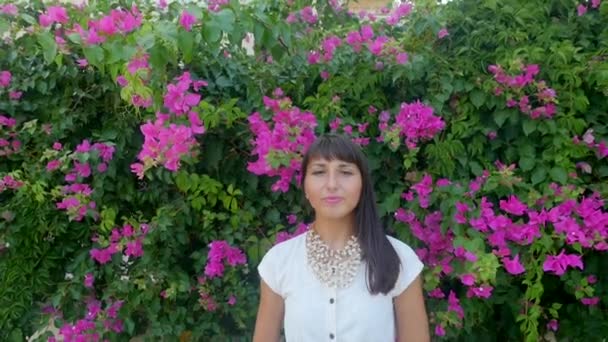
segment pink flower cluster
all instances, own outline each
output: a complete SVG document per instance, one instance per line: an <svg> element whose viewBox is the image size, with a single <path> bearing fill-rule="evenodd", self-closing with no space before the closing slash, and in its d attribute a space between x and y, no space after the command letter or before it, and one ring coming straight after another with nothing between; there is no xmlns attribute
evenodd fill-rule
<svg viewBox="0 0 608 342"><path fill-rule="evenodd" d="M455 322L449 319L441 320L441 322L436 325L435 330L435 334L438 336L445 336L445 326L449 323L453 324L460 328L463 324L464 315L464 311L461 305L458 297L454 291L450 290L447 301L447 313L453 314L456 318ZM429 293L433 298L445 298L445 295L441 289L437 288Z"/></svg>
<svg viewBox="0 0 608 342"><path fill-rule="evenodd" d="M437 133L445 128L445 123L441 117L433 115L433 108L424 104L419 101L410 104L406 103L402 103L398 114L396 115L395 122L389 129L383 131L383 140L391 145L392 148L397 148L400 144L400 138L405 136L405 144L410 149L416 148L419 141L432 139Z"/></svg>
<svg viewBox="0 0 608 342"><path fill-rule="evenodd" d="M73 28L67 33L78 33L82 41L87 45L96 45L105 42L107 38L117 35L125 35L135 30L141 26L143 17L137 8L135 4L133 4L130 11L118 9L114 9L107 15L97 20L90 20L88 23L88 29L84 29L80 24L75 24Z"/></svg>
<svg viewBox="0 0 608 342"><path fill-rule="evenodd" d="M187 31L191 31L192 27L196 22L197 20L195 16L188 12L188 11L184 10L180 16L179 21L180 25Z"/></svg>
<svg viewBox="0 0 608 342"><path fill-rule="evenodd" d="M582 140L577 136L573 137L573 141L576 145L582 142L586 144L590 148L595 148L598 158L601 159L608 156L608 143L605 141L597 142L593 133L593 129L588 129L583 136ZM586 165L589 167L589 173L590 171L590 166Z"/></svg>
<svg viewBox="0 0 608 342"><path fill-rule="evenodd" d="M94 342L101 341L104 334L111 333L120 333L124 330L123 321L118 318L118 312L123 304L122 300L111 303L103 311L101 302L93 299L88 301L86 308L86 312L85 317L72 324L67 322L60 327L57 335L48 338L48 342L64 341L68 342L89 341Z"/></svg>
<svg viewBox="0 0 608 342"><path fill-rule="evenodd" d="M92 259L102 265L109 262L114 254L119 253L124 253L125 256L136 258L143 256L143 240L149 231L149 227L148 224L142 223L136 228L129 224L125 224L120 228L116 228L112 229L111 234L108 239L97 236L95 236L91 239L102 246L107 246L104 248L93 248L89 253Z"/></svg>
<svg viewBox="0 0 608 342"><path fill-rule="evenodd" d="M0 5L0 14L5 14L9 16L17 16L18 14L18 7L13 4L2 4L4 5Z"/></svg>
<svg viewBox="0 0 608 342"><path fill-rule="evenodd" d="M4 71L0 71L0 87L4 87L5 88L9 86L11 82L12 78L12 74L11 72L7 70L2 70Z"/></svg>
<svg viewBox="0 0 608 342"><path fill-rule="evenodd" d="M317 23L318 19L317 15L314 9L310 6L307 6L298 11L290 13L286 19L286 23L292 24L301 21L311 25Z"/></svg>
<svg viewBox="0 0 608 342"><path fill-rule="evenodd" d="M589 5L587 1L583 1L585 2L580 4L577 7L577 12L578 16L582 16L586 14L588 10L588 7ZM591 0L590 3L592 8L595 9L599 8L600 4L601 4L601 0Z"/></svg>
<svg viewBox="0 0 608 342"><path fill-rule="evenodd" d="M521 112L528 115L533 119L544 118L552 118L556 113L556 92L551 88L547 87L545 81L536 81L535 78L540 71L539 66L534 64L526 65L522 64L520 68L521 74L513 76L508 75L500 65L490 65L488 69L494 76L494 79L498 84L494 92L497 97L506 93L507 97L506 105L510 108L514 107L518 107Z"/></svg>
<svg viewBox="0 0 608 342"><path fill-rule="evenodd" d="M528 246L541 237L542 231L550 235L553 240L600 251L608 251L608 212L604 211L604 203L598 192L578 199L565 199L551 208L547 207L542 200L534 204L541 209L530 207L516 195L510 195L497 201L501 213L495 213L494 205L485 197L481 197L478 206L474 203L472 195L478 190L477 184L466 200L456 201L454 223L467 226L483 234L489 246L493 248L492 253L500 259L507 274L517 276L527 272L520 254L512 251L511 246ZM413 211L400 208L395 213L396 220L407 224L415 237L424 243L425 247L416 251L425 264L438 269L440 278L452 273L455 268L454 263L473 263L475 268L478 258L477 253L455 245L455 236L451 226L442 230L444 218L440 211L427 212L422 223ZM558 255L547 255L543 263L543 270L548 274L563 275L570 268L585 269L581 254L568 253L563 248ZM467 297L489 298L494 288L487 283L479 281L478 270L474 268L475 272L462 274L458 276L462 284L467 286ZM418 206L424 209L430 207L429 199L433 189L432 177L425 175L402 197L409 201L413 201L416 194L419 199ZM581 298L581 302L586 305L596 305L599 301L599 297L590 297L591 290L584 290L588 297ZM499 171L495 174L501 177L507 172L512 172L511 168L497 162ZM445 294L438 288L429 292L429 296L435 298L445 298ZM550 186L555 192L556 199L567 190L554 184ZM449 181L441 180L436 183L437 187L449 185ZM489 174L482 177L483 181L488 178ZM589 285L594 281L592 277ZM587 283L580 285L586 287Z"/></svg>
<svg viewBox="0 0 608 342"><path fill-rule="evenodd" d="M92 144L87 140L83 140L76 148L75 152L69 156L73 163L73 167L67 171L64 178L69 184L64 186L61 193L63 199L55 204L57 208L66 211L71 219L76 221L80 221L87 215L95 219L99 218L96 209L96 203L90 198L94 191L87 183L79 183L93 175L92 166L95 167L96 172L103 173L107 170L108 164L112 159L115 151L114 146L104 143L96 143ZM49 173L61 167L61 161L57 158L47 163L46 169ZM63 148L61 144L57 142L53 145L53 149L58 151ZM80 162L80 156L87 153L86 162Z"/></svg>
<svg viewBox="0 0 608 342"><path fill-rule="evenodd" d="M178 118L186 116L185 124L171 123L172 116L158 111L154 123L149 121L141 126L140 129L144 135L144 143L138 156L139 162L131 165L132 172L136 173L139 179L143 178L145 171L161 163L167 170L175 171L179 169L183 157L194 155L192 149L197 145L195 135L204 133L205 129L198 113L192 110L200 103L201 95L189 92L192 86L196 92L207 83L203 81L192 81L190 73L186 72L176 79L177 83L168 85L164 100L165 107Z"/></svg>
<svg viewBox="0 0 608 342"><path fill-rule="evenodd" d="M225 270L225 266L224 261L228 263L229 266L235 267L239 265L245 265L247 261L244 253L238 247L231 247L225 240L214 240L209 245L209 249L207 263L205 267L204 273L208 278L223 277Z"/></svg>
<svg viewBox="0 0 608 342"><path fill-rule="evenodd" d="M564 249L557 255L548 255L545 260L543 264L543 270L546 272L551 272L559 276L563 275L566 271L568 267L583 269L584 267L581 255L575 254L566 254Z"/></svg>
<svg viewBox="0 0 608 342"><path fill-rule="evenodd" d="M18 134L16 130L16 119L2 115L0 115L0 157L4 156L8 156L18 152L21 147L21 142L18 138Z"/></svg>
<svg viewBox="0 0 608 342"><path fill-rule="evenodd" d="M208 0L207 2L208 10L212 12L219 12L225 5L229 4L229 0Z"/></svg>
<svg viewBox="0 0 608 342"><path fill-rule="evenodd" d="M264 106L273 112L273 119L274 125L272 129L259 112L254 112L249 118L249 126L255 137L252 143L254 147L252 154L258 156L258 160L248 163L247 170L257 175L280 176L279 180L273 184L272 190L286 192L293 176L298 173L301 165L301 158L315 139L314 129L317 125L316 117L310 112L303 112L297 107L292 106L291 100L286 97L281 98L283 92L279 89L275 91L276 99L264 97ZM296 175L298 183L302 175Z"/></svg>
<svg viewBox="0 0 608 342"><path fill-rule="evenodd" d="M208 278L204 276L199 276L198 279L199 304L207 311L212 312L216 311L220 306L218 302L211 294L213 290L209 287L209 283L207 282ZM234 294L230 294L225 301L228 306L234 306L237 302L237 298Z"/></svg>
<svg viewBox="0 0 608 342"><path fill-rule="evenodd" d="M343 133L351 137L353 142L354 142L361 146L367 146L370 142L370 138L363 136L367 130L369 123L367 122L363 123L345 124L343 126L342 118L336 118L329 124L331 132L337 132L341 128ZM375 108L371 106L367 111L371 114L375 113ZM353 126L357 127L355 132Z"/></svg>
<svg viewBox="0 0 608 342"><path fill-rule="evenodd" d="M367 47L367 50L373 55L377 57L384 57L387 61L393 58L397 64L403 64L407 63L409 58L408 54L400 49L393 39L383 35L376 37L373 29L370 25L364 25L357 31L350 31L343 40L357 53L361 53L363 46ZM308 63L313 64L328 63L332 60L337 48L342 45L342 39L334 35L325 38L322 43L320 51L311 51L308 55ZM377 63L377 69L381 69L384 64L381 59Z"/></svg>
<svg viewBox="0 0 608 342"><path fill-rule="evenodd" d="M69 17L65 8L60 6L49 6L45 12L39 16L39 24L43 27L47 27L55 23L59 23L64 25L68 23Z"/></svg>
<svg viewBox="0 0 608 342"><path fill-rule="evenodd" d="M398 6L389 14L387 20L386 18L386 23L392 26L394 26L398 24L402 18L410 14L412 10L413 6L412 4L408 3L402 3Z"/></svg>
<svg viewBox="0 0 608 342"><path fill-rule="evenodd" d="M4 192L7 189L15 190L21 187L24 183L20 181L15 180L12 176L8 175L6 175L0 179L0 193Z"/></svg>
<svg viewBox="0 0 608 342"><path fill-rule="evenodd" d="M148 82L151 72L148 60L150 56L147 54L137 54L127 63L127 70L131 79L135 79L139 82L140 80L144 85ZM133 94L130 102L136 107L149 108L152 104L153 100L151 96L148 95L145 97L139 94ZM117 83L123 88L129 86L130 83L124 75L118 75L116 79ZM132 87L131 90L135 90Z"/></svg>

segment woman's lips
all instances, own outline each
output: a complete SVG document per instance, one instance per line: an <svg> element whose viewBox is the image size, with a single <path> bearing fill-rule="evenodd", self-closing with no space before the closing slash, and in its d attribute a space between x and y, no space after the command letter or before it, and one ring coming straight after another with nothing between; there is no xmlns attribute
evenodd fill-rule
<svg viewBox="0 0 608 342"><path fill-rule="evenodd" d="M327 197L323 198L323 200L325 203L332 204L336 204L342 201L344 199L341 197L335 197L331 196L333 197Z"/></svg>

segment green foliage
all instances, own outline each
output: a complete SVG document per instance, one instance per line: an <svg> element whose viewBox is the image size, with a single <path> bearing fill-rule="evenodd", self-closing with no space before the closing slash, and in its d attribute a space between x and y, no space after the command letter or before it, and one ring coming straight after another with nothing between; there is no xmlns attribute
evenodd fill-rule
<svg viewBox="0 0 608 342"><path fill-rule="evenodd" d="M570 199L595 192L608 198L608 167L593 148L572 141L592 129L597 142L608 138L608 1L579 18L572 0L454 0L443 6L433 1L417 1L415 11L396 26L371 22L375 32L389 36L410 55L406 65L381 60L365 50L357 54L343 41L330 63L309 65L306 56L332 34L343 38L362 23L344 12L335 12L326 1L316 1L319 24L286 24L285 17L310 2L273 0L241 5L236 0L214 13L191 4L184 8L174 2L163 12L151 4L137 2L144 18L141 27L128 34L111 36L101 45L87 45L77 33L65 34L65 46L55 40L56 29L40 27L38 17L45 7L38 1L19 7L19 16L0 15L0 33L9 37L0 44L0 71L9 70L13 76L9 88L0 88L0 114L17 119L14 135L23 144L17 153L0 156L0 178L9 175L24 184L20 188L0 191L0 340L21 340L47 325L49 315L42 310L50 305L61 311L67 323L83 318L84 299L92 294L101 300L123 299L124 332L107 337L121 342L137 335L149 339L211 340L248 339L253 328L257 304L258 278L254 268L282 230L294 231L286 216L296 214L300 223L313 219L299 192L272 193L273 180L247 172L252 147L247 115L263 108L263 97L280 87L299 108L313 112L319 121L318 133L329 130L328 124L337 117L351 125L370 123L364 135L372 140L365 149L373 169L380 212L391 233L416 247L423 247L407 226L395 222L394 213L399 207L416 208L422 216L435 209L453 218L456 202L465 198L466 186L434 190L427 212L400 198L424 174L465 185L485 172L491 173L481 191L494 204L513 193L532 205L543 197L549 205L561 201L548 190L551 183L573 186ZM585 269L570 271L560 278L543 273L542 259L565 245L549 227L531 246L519 247L526 273L518 277L510 276L482 237L471 228L445 221L442 228L455 231L455 244L477 253L480 258L440 280L438 266L426 267L425 288L457 291L466 315L461 329L449 328L445 339L463 341L512 340L550 340L589 341L608 334L608 277L606 252L584 250ZM197 139L200 149L174 173L158 166L139 179L129 170L143 144L140 125L154 118L154 109L162 108L166 85L185 70L208 82L197 110L207 131ZM71 151L85 139L109 143L117 150L106 171L90 178L99 217L73 220L55 206L61 199ZM490 65L513 67L521 63L540 65L540 78L558 93L558 112L554 118L535 120L505 105L505 98L495 95ZM445 131L414 148L377 143L379 118L368 108L398 112L401 102L425 101L446 123ZM112 235L112 230L123 225L151 225L143 241L144 256L124 261L117 254L104 266L91 260L90 251ZM209 242L222 239L246 252L248 265L227 270L225 276L198 283L208 261ZM103 0L80 10L67 6L71 22L85 25L89 17L131 6L131 1ZM496 289L490 299L467 299L458 275L473 271ZM455 312L446 311L445 300L427 300L432 323L459 324ZM145 53L149 55L150 72L128 73L128 62ZM189 32L177 23L186 8L198 21ZM133 95L153 98L149 110L131 105ZM208 310L199 292L211 293L218 302L217 311ZM250 55L241 45L247 31L255 37ZM274 166L289 164L289 156L274 154L269 160ZM599 306L582 306L581 297L600 296ZM62 160L62 169L49 173L45 167L50 160ZM512 173L496 171L495 162L516 166ZM95 274L94 289L83 287L86 273ZM554 333L545 326L550 319L559 319L559 330ZM23 91L20 100L9 100L8 91ZM599 281L593 286L582 282L592 273ZM98 159L98 155L80 154L81 162ZM122 89L116 82L121 74L130 82ZM449 36L438 40L437 32L445 26ZM56 140L65 146L60 152L51 148ZM232 294L238 299L235 306L225 303ZM0 138L7 138L10 130L3 125ZM78 66L77 59L87 58L88 66ZM582 172L580 162L587 163L590 172ZM319 75L324 70L331 75L326 81Z"/></svg>

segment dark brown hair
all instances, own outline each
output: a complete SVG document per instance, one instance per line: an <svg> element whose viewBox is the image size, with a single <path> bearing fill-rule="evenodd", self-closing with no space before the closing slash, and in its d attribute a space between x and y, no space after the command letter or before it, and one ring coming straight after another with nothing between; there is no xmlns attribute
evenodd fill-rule
<svg viewBox="0 0 608 342"><path fill-rule="evenodd" d="M360 147L347 137L340 135L329 133L321 136L316 139L305 154L301 166L301 184L304 184L307 168L310 161L317 158L322 158L328 160L339 160L355 164L359 169L362 179L362 187L360 199L355 209L355 233L361 246L363 257L367 264L367 280L368 288L371 294L381 293L386 294L392 290L399 274L400 260L395 250L385 234L382 224L378 215L372 179L366 157Z"/></svg>

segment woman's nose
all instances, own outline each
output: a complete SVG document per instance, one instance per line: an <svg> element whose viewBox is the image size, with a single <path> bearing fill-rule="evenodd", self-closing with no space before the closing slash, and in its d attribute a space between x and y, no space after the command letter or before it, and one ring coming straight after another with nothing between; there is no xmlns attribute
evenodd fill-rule
<svg viewBox="0 0 608 342"><path fill-rule="evenodd" d="M326 184L329 189L335 189L338 185L338 177L337 172L330 171L328 174L327 182Z"/></svg>

